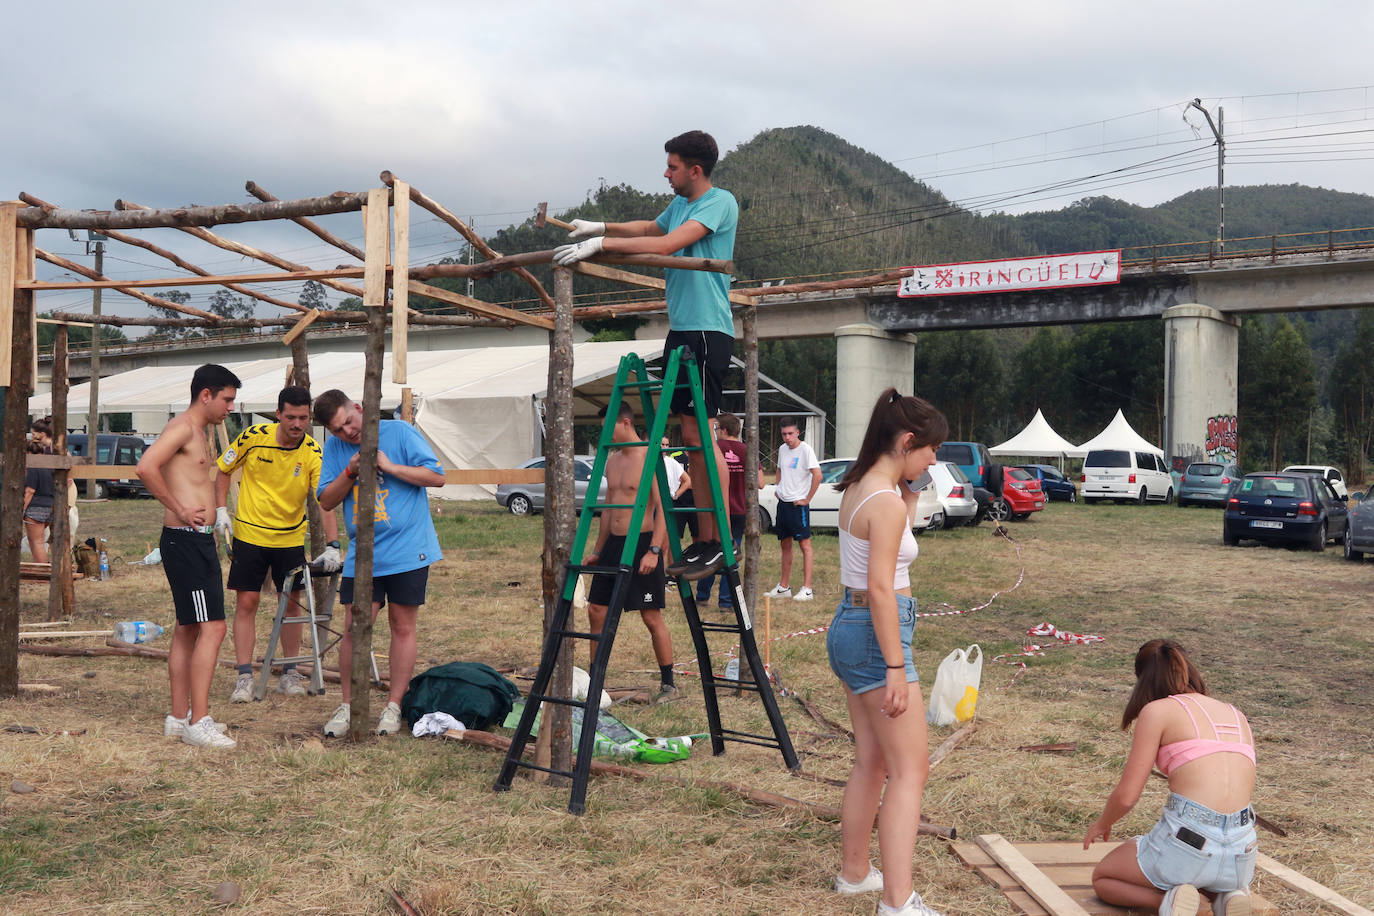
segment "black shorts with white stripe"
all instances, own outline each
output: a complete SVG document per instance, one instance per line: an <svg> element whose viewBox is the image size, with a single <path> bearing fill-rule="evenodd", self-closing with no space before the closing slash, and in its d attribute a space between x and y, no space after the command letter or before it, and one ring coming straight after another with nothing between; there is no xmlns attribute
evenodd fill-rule
<svg viewBox="0 0 1374 916"><path fill-rule="evenodd" d="M223 580L213 533L163 527L159 543L162 565L172 593L178 625L191 625L225 619Z"/></svg>

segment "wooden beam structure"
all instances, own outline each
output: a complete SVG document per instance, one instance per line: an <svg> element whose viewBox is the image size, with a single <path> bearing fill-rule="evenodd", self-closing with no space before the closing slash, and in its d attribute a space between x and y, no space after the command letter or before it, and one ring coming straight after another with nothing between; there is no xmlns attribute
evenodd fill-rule
<svg viewBox="0 0 1374 916"><path fill-rule="evenodd" d="M215 326L222 320L220 316L193 307L151 296L141 292L129 283L110 280L91 269L70 260L37 248L36 256L46 262L80 275L90 277L93 282L89 283L78 282L49 284L36 282L31 278L27 281L16 284L16 288L26 289L31 292L42 289L84 289L111 288L156 307L168 309L201 319Z"/></svg>
<svg viewBox="0 0 1374 916"><path fill-rule="evenodd" d="M4 384L0 386L0 406L4 407L0 428L0 452L9 468L22 466L29 424L27 407L33 386L29 355L32 345L34 298L32 291L17 288L16 284L32 279L34 267L33 231L19 224L16 215L22 211L16 202L0 203L0 287L6 294L0 301L0 327L8 330L9 346L0 351L5 365ZM20 568L20 543L23 533L24 474L9 473L0 475L0 699L16 695L18 684L18 639ZM17 361L11 356L21 354Z"/></svg>
<svg viewBox="0 0 1374 916"><path fill-rule="evenodd" d="M75 599L72 578L71 533L69 529L69 468L57 468L52 472L53 486L53 500L51 524L51 547L49 556L53 571L50 583L48 610L48 620L56 620L72 616ZM67 414L68 380L68 328L60 323L55 329L55 342L51 378L51 420L54 457L66 457L68 419Z"/></svg>
<svg viewBox="0 0 1374 916"><path fill-rule="evenodd" d="M410 210L409 185L398 181L393 189L392 212L392 228L394 239L391 259L392 299L392 383L405 385L407 379L407 366L408 346L407 327L409 284L408 278L410 231Z"/></svg>
<svg viewBox="0 0 1374 916"><path fill-rule="evenodd" d="M1001 836L996 834L977 836L976 843L1004 869L1020 882L1021 886L1053 916L1088 916L1087 911L1082 907L1041 871L1023 854Z"/></svg>
<svg viewBox="0 0 1374 916"><path fill-rule="evenodd" d="M126 201L116 201L114 211L46 209L34 207L19 210L17 217L19 226L30 229L90 229L100 231L111 229L180 228L293 218L299 216L315 216L360 210L366 198L366 193L336 192L326 197L258 204L234 204L206 207L197 206L162 209L154 209L132 206Z"/></svg>
<svg viewBox="0 0 1374 916"><path fill-rule="evenodd" d="M307 217L290 217L291 221L313 233L322 240L348 253L360 261L364 261L366 256L363 250L329 232ZM263 202L276 202L280 200L254 181L250 180L245 183L245 190Z"/></svg>

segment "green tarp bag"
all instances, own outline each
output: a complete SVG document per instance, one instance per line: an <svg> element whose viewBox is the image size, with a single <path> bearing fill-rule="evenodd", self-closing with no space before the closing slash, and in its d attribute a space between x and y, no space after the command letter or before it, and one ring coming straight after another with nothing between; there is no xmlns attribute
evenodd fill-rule
<svg viewBox="0 0 1374 916"><path fill-rule="evenodd" d="M488 665L472 662L451 662L430 669L412 678L401 704L402 715L411 726L426 714L438 711L448 713L471 729L486 730L494 723L501 724L510 713L520 693L515 685Z"/></svg>

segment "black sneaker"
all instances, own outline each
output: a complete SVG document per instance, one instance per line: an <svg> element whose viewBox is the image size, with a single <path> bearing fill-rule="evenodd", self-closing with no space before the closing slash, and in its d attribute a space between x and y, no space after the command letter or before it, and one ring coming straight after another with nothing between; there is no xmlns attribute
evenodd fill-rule
<svg viewBox="0 0 1374 916"><path fill-rule="evenodd" d="M681 576L699 562L701 554L707 545L700 542L694 542L683 550L681 557L666 567L665 571L668 576L675 577Z"/></svg>
<svg viewBox="0 0 1374 916"><path fill-rule="evenodd" d="M688 581L695 581L714 574L722 568L724 555L720 540L701 544L702 549L689 561L686 553L684 553L685 568L677 574Z"/></svg>

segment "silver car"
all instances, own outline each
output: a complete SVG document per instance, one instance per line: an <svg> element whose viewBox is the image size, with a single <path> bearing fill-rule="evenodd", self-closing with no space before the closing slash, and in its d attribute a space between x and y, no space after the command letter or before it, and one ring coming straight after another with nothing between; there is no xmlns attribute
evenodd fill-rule
<svg viewBox="0 0 1374 916"><path fill-rule="evenodd" d="M979 506L973 494L973 487L971 483L958 465L947 461L938 461L928 470L936 487L938 497L944 509L944 527L948 528L975 523Z"/></svg>
<svg viewBox="0 0 1374 916"><path fill-rule="evenodd" d="M1374 484L1364 493L1357 492L1349 498L1348 523L1343 542L1345 558L1357 562L1363 559L1366 553L1374 554Z"/></svg>
<svg viewBox="0 0 1374 916"><path fill-rule="evenodd" d="M496 502L514 515L530 515L542 511L545 503L545 483L499 484L495 493ZM594 456L574 456L575 500L576 507L579 512L584 503L593 468ZM520 469L544 469L545 458L541 456L521 464ZM605 502L606 483L604 476L600 484L600 502Z"/></svg>

